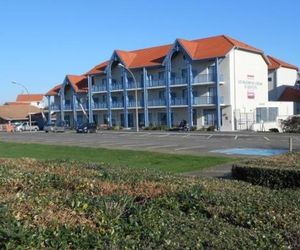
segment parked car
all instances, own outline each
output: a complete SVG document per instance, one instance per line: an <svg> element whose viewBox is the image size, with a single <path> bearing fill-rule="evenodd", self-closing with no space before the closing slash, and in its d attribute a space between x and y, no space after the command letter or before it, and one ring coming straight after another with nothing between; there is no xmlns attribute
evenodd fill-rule
<svg viewBox="0 0 300 250"><path fill-rule="evenodd" d="M95 123L85 123L83 124L78 126L76 130L77 133L96 133L96 130L97 128Z"/></svg>
<svg viewBox="0 0 300 250"><path fill-rule="evenodd" d="M65 132L65 130L66 126L64 122L62 122L55 124L56 123L52 123L48 125L44 126L44 130L46 133L51 132L57 133L58 132Z"/></svg>
<svg viewBox="0 0 300 250"><path fill-rule="evenodd" d="M27 131L39 131L39 128L35 122L32 122L30 126L29 122L24 122L22 123L16 123L14 126L14 130L18 132Z"/></svg>

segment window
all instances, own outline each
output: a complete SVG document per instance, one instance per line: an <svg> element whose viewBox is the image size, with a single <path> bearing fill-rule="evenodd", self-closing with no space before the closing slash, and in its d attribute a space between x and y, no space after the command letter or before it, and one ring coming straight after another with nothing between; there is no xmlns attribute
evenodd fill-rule
<svg viewBox="0 0 300 250"><path fill-rule="evenodd" d="M257 123L264 122L268 121L268 113L267 108L256 108L256 121Z"/></svg>
<svg viewBox="0 0 300 250"><path fill-rule="evenodd" d="M158 113L158 125L166 125L167 124L167 120L166 113Z"/></svg>
<svg viewBox="0 0 300 250"><path fill-rule="evenodd" d="M278 115L278 108L276 107L272 107L268 109L269 113L268 111L268 121L272 122L276 121L276 119Z"/></svg>
<svg viewBox="0 0 300 250"><path fill-rule="evenodd" d="M131 95L128 96L128 101L131 102L132 102L136 99Z"/></svg>
<svg viewBox="0 0 300 250"><path fill-rule="evenodd" d="M215 111L213 110L204 110L204 125L207 126L213 126L215 123Z"/></svg>
<svg viewBox="0 0 300 250"><path fill-rule="evenodd" d="M112 79L112 84L116 84L117 83L116 79Z"/></svg>
<svg viewBox="0 0 300 250"><path fill-rule="evenodd" d="M208 90L208 96L211 96L212 97L216 95L216 88L214 87L209 87Z"/></svg>
<svg viewBox="0 0 300 250"><path fill-rule="evenodd" d="M159 79L160 80L164 80L164 77L165 73L163 70L161 73L160 71L158 75Z"/></svg>
<svg viewBox="0 0 300 250"><path fill-rule="evenodd" d="M192 70L193 77L196 77L198 73L197 70Z"/></svg>
<svg viewBox="0 0 300 250"><path fill-rule="evenodd" d="M163 90L161 91L159 91L159 98L161 99L165 99L165 91Z"/></svg>
<svg viewBox="0 0 300 250"><path fill-rule="evenodd" d="M272 77L269 77L268 80L270 83L272 81Z"/></svg>
<svg viewBox="0 0 300 250"><path fill-rule="evenodd" d="M118 98L116 96L112 96L112 102L115 102L113 103L118 102Z"/></svg>
<svg viewBox="0 0 300 250"><path fill-rule="evenodd" d="M106 79L104 79L106 78L102 79L102 85L106 85Z"/></svg>
<svg viewBox="0 0 300 250"><path fill-rule="evenodd" d="M208 67L208 73L209 75L213 75L215 72L215 65L212 65Z"/></svg>
<svg viewBox="0 0 300 250"><path fill-rule="evenodd" d="M102 97L102 102L105 103L107 99L105 98L108 96L104 95Z"/></svg>
<svg viewBox="0 0 300 250"><path fill-rule="evenodd" d="M99 98L98 97L94 97L94 99L93 97L94 103L99 103Z"/></svg>
<svg viewBox="0 0 300 250"><path fill-rule="evenodd" d="M187 69L182 69L181 72L181 76L183 79L187 79Z"/></svg>
<svg viewBox="0 0 300 250"><path fill-rule="evenodd" d="M134 82L132 77L128 77L128 84L132 84Z"/></svg>
<svg viewBox="0 0 300 250"><path fill-rule="evenodd" d="M174 80L176 77L176 73L175 72L171 72L171 80Z"/></svg>

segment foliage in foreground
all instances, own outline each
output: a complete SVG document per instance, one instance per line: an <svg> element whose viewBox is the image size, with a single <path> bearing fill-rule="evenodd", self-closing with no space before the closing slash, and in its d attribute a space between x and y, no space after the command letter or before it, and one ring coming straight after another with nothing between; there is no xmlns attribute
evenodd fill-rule
<svg viewBox="0 0 300 250"><path fill-rule="evenodd" d="M232 168L232 174L233 178L240 180L246 181L256 185L261 185L266 186L272 188L300 188L300 153L290 153L288 154L282 155L275 157L269 158L253 159L242 162L243 163L234 164Z"/></svg>
<svg viewBox="0 0 300 250"><path fill-rule="evenodd" d="M284 132L293 133L299 133L300 131L300 116L291 116L291 117L283 121L283 130Z"/></svg>
<svg viewBox="0 0 300 250"><path fill-rule="evenodd" d="M241 249L300 248L300 190L274 190L235 181L184 178L151 171L112 167L102 164L98 165L64 161L39 161L31 159L0 159L0 248L12 249L20 246L26 248L76 248L87 249L91 248L130 249L180 249L184 248Z"/></svg>

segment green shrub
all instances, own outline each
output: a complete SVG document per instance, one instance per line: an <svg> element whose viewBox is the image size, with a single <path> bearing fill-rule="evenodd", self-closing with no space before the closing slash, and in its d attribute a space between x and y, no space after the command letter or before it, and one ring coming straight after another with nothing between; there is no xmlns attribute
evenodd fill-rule
<svg viewBox="0 0 300 250"><path fill-rule="evenodd" d="M284 169L277 168L273 168L261 166L233 165L232 168L232 178L236 179L249 182L256 185L261 185L266 186L272 188L300 188L300 170L283 168Z"/></svg>
<svg viewBox="0 0 300 250"><path fill-rule="evenodd" d="M293 116L287 119L282 122L283 126L283 130L284 132L293 133L299 133L300 131L300 116Z"/></svg>

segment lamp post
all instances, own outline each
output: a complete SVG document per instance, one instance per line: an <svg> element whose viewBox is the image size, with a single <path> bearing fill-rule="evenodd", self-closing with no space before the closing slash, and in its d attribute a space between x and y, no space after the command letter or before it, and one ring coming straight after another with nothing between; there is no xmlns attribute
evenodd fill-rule
<svg viewBox="0 0 300 250"><path fill-rule="evenodd" d="M15 81L11 81L12 84L18 85L22 87L27 93L29 96L29 92L26 86L20 83ZM31 117L30 108L30 104L29 102L28 108L29 124L29 130L31 133L31 124L32 126Z"/></svg>
<svg viewBox="0 0 300 250"><path fill-rule="evenodd" d="M119 66L123 68L128 72L129 72L133 79L135 86L135 109L136 125L136 132L139 132L139 126L138 109L138 99L137 86L137 82L135 77L131 70L125 66L121 63L118 63L118 67Z"/></svg>

